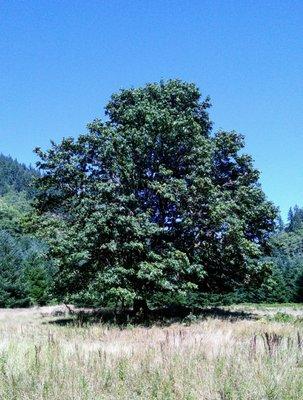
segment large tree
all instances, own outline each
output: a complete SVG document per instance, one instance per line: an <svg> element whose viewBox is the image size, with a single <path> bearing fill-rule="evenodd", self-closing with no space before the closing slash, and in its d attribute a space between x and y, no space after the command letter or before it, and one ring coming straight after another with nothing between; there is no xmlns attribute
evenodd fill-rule
<svg viewBox="0 0 303 400"><path fill-rule="evenodd" d="M42 214L49 216L49 242L58 267L56 286L58 293L72 299L79 298L90 304L166 304L170 302L186 302L193 293L230 291L255 278L263 268L259 260L265 250L268 237L273 228L276 211L273 205L267 201L258 181L259 174L253 165L251 157L242 153L244 144L242 136L234 132L218 132L214 134L207 110L210 106L209 99L203 101L197 86L176 79L135 89L123 90L113 96L106 108L107 121L96 120L88 125L88 133L75 138L64 138L60 144L53 143L48 151L36 150L41 159L38 164L43 176L38 179L37 210Z"/></svg>

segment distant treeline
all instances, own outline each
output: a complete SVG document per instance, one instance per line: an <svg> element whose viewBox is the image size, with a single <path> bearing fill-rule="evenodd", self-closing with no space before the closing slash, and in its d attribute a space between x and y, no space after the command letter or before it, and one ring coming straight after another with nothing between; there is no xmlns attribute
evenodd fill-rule
<svg viewBox="0 0 303 400"><path fill-rule="evenodd" d="M28 306L32 304L44 304L50 301L51 297L49 291L50 286L51 268L51 261L49 261L47 256L48 248L45 242L28 233L26 229L26 222L33 210L31 204L33 193L33 180L39 175L37 171L1 154L0 157L0 191L1 195L0 200L0 307L21 307Z"/></svg>
<svg viewBox="0 0 303 400"><path fill-rule="evenodd" d="M240 289L231 301L271 302L303 302L303 209L296 206L294 208L290 208L287 221L285 224L280 217L277 220L276 229L269 241L270 249L270 253L266 258L272 265L267 276L259 288L255 288L251 291L244 291Z"/></svg>
<svg viewBox="0 0 303 400"><path fill-rule="evenodd" d="M19 163L19 162L11 157L0 154L0 195L3 195L9 192L24 192L27 196L31 196L33 192L32 183L32 178L39 175L38 171L35 169Z"/></svg>

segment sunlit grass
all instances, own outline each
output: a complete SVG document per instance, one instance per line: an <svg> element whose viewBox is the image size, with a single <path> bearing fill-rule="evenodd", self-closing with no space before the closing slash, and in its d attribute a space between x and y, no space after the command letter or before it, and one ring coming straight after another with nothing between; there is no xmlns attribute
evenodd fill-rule
<svg viewBox="0 0 303 400"><path fill-rule="evenodd" d="M48 323L55 318L41 317L41 310L4 310L0 312L0 400L44 399L48 400L95 399L156 399L201 400L231 399L256 400L262 399L291 400L303 400L303 325L285 317L283 321L267 320L266 308L258 307L256 319L224 320L214 317L188 324L174 324L168 327L129 327L124 329L98 324L83 326L68 325L62 326ZM303 317L303 307L296 307L296 319L299 312ZM254 310L251 304L248 309ZM280 312L277 307L274 312Z"/></svg>

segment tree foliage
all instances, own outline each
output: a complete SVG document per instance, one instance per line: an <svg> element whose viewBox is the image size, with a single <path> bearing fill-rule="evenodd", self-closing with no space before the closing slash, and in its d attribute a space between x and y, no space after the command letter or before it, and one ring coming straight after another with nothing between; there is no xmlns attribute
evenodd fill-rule
<svg viewBox="0 0 303 400"><path fill-rule="evenodd" d="M264 259L272 265L265 279L259 287L247 288L241 288L231 300L235 302L259 302L270 303L275 302L279 303L288 302L303 302L303 225L302 227L303 216L302 209L297 206L290 209L286 225L279 215L277 219L277 225L275 234L270 238L269 245L271 250L269 255Z"/></svg>
<svg viewBox="0 0 303 400"><path fill-rule="evenodd" d="M27 234L24 224L29 214L33 212L29 200L32 190L30 185L34 176L38 176L38 174L13 160L9 157L0 156L0 193L4 193L0 198L0 307L16 307L27 306L33 304L45 304L48 300L48 293L50 285L51 267L51 263L47 256L48 252L48 248L44 242L39 240L32 235Z"/></svg>
<svg viewBox="0 0 303 400"><path fill-rule="evenodd" d="M56 283L57 292L70 299L78 299L89 304L167 304L173 302L185 303L202 293L225 293L233 290L242 284L253 284L262 274L265 266L259 260L267 250L268 237L273 229L276 209L265 197L258 180L259 176L250 156L243 153L244 141L242 136L234 132L212 132L212 125L207 111L210 106L209 99L201 100L200 92L195 85L176 80L172 80L135 89L123 90L113 95L106 108L107 121L96 120L88 125L88 132L75 139L66 137L60 144L53 143L49 151L35 150L40 157L38 165L42 174L37 183L36 209L41 215L42 224L58 268Z"/></svg>
<svg viewBox="0 0 303 400"><path fill-rule="evenodd" d="M45 259L46 249L41 242L27 236L16 237L6 231L1 230L0 233L0 307L23 307L32 304L44 304L48 301L47 294L47 290L49 285L47 273L45 266Z"/></svg>
<svg viewBox="0 0 303 400"><path fill-rule="evenodd" d="M271 241L272 251L272 255L271 259L274 264L274 268L275 276L280 277L276 281L276 285L272 288L272 293L279 293L276 297L276 301L286 301L288 302L295 301L303 302L303 210L297 206L289 210L288 221L284 228L273 237ZM266 301L270 301L270 298L266 297Z"/></svg>
<svg viewBox="0 0 303 400"><path fill-rule="evenodd" d="M33 168L20 163L9 156L5 156L0 153L0 195L4 195L10 192L25 192L29 196L33 195L33 190L31 185L33 178L38 176L38 172Z"/></svg>

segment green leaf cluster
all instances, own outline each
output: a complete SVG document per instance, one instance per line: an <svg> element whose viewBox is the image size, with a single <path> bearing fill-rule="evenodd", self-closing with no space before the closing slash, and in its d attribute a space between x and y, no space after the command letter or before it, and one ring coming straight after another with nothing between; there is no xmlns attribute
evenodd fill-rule
<svg viewBox="0 0 303 400"><path fill-rule="evenodd" d="M170 302L187 303L196 293L229 293L244 284L253 284L264 271L260 258L267 252L268 239L274 227L276 209L266 198L259 184L259 175L250 156L243 153L244 137L234 132L213 132L208 112L210 105L209 99L202 100L197 86L178 80L170 80L134 89L123 90L113 95L106 108L106 121L95 120L88 125L88 132L76 138L64 138L60 144L52 143L50 150L35 149L40 159L38 165L42 175L37 181L36 210L41 215L37 225L47 240L58 269L55 280L56 293L67 299L93 305L118 305L125 306L133 304L166 305Z"/></svg>

